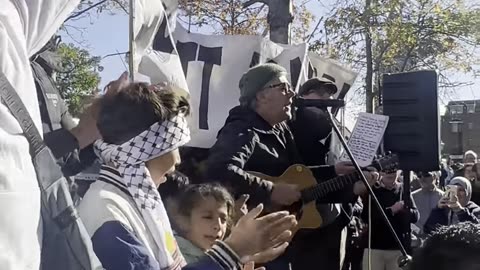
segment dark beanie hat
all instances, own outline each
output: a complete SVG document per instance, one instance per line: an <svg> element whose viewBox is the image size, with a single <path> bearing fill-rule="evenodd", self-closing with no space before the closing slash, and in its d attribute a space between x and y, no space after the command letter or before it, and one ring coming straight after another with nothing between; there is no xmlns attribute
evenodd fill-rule
<svg viewBox="0 0 480 270"><path fill-rule="evenodd" d="M277 64L269 63L261 64L251 68L243 75L239 82L240 94L240 104L245 104L255 98L256 94L262 90L265 85L273 79L282 75L286 76L287 72L285 68Z"/></svg>
<svg viewBox="0 0 480 270"><path fill-rule="evenodd" d="M334 82L328 79L324 78L312 78L308 80L300 87L298 95L299 94L301 96L308 93L310 90L314 89L318 89L322 87L325 87L329 89L329 94L334 95L338 90Z"/></svg>

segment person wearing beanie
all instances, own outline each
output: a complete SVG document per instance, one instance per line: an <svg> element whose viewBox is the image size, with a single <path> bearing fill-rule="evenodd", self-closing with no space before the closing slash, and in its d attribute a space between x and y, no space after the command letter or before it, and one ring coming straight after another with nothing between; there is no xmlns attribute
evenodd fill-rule
<svg viewBox="0 0 480 270"><path fill-rule="evenodd" d="M291 204L300 198L300 193L293 187L285 185L278 185L272 193L274 186L272 182L263 180L246 172L249 171L258 171L268 175L280 175L291 165L299 161L293 150L295 150L293 136L285 121L291 119L291 109L292 99L295 94L287 78L287 73L284 68L276 64L269 64L257 65L248 70L241 78L239 83L240 95L240 105L230 111L223 128L219 131L215 145L210 150L210 154L207 163L207 179L223 182L228 181L228 185L233 187L236 194L250 194L249 207L254 206L260 203L269 203L270 199L276 204Z"/></svg>
<svg viewBox="0 0 480 270"><path fill-rule="evenodd" d="M435 230L440 226L455 224L463 222L471 222L475 224L480 224L480 206L471 201L472 191L472 187L470 181L464 177L456 177L451 180L449 184L457 187L457 195L454 201L451 201L450 198L445 196L440 199L436 208L432 210L424 226L424 233L429 234Z"/></svg>
<svg viewBox="0 0 480 270"><path fill-rule="evenodd" d="M236 198L245 193L250 196L247 204L250 209L260 203L276 206L288 206L301 199L301 194L295 185L272 182L257 176L249 172L256 172L275 177L280 176L293 164L304 164L302 157L298 152L294 137L288 124L292 117L292 99L295 94L287 78L287 70L276 64L269 63L258 65L249 69L241 78L239 82L240 96L239 105L231 109L224 125L218 133L216 142L210 150L205 178L208 181L221 183L229 187ZM274 262L266 266L268 270L272 269L277 270L290 269L291 259L305 251L301 238L295 236L287 253ZM352 166L342 163L337 166L328 167L328 175L335 175L335 172L343 173L355 170ZM303 268L296 268L293 263L293 270ZM315 174L316 169L312 169Z"/></svg>

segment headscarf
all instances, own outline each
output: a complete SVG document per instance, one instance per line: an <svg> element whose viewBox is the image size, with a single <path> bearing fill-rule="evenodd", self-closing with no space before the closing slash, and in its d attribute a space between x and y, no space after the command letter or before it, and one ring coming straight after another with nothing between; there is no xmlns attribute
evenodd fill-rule
<svg viewBox="0 0 480 270"><path fill-rule="evenodd" d="M449 185L458 185L464 188L465 192L466 192L466 196L468 200L467 202L471 200L472 192L472 187L470 182L467 178L463 177L454 177L449 183Z"/></svg>
<svg viewBox="0 0 480 270"><path fill-rule="evenodd" d="M146 162L160 156L172 151L185 144L190 140L190 134L185 117L181 113L171 119L166 121L155 123L147 130L126 142L121 145L109 144L100 139L95 144L95 151L104 163L113 163L121 175L126 186L144 220L146 225L159 249L157 256L161 269L180 269L185 263L185 262L179 251L173 235L170 223L167 214L156 185L152 179L149 171L146 166Z"/></svg>

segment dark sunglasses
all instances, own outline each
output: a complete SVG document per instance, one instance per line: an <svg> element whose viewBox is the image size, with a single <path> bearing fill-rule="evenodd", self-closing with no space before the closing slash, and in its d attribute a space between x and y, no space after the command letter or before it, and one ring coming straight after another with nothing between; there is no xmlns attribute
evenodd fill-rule
<svg viewBox="0 0 480 270"><path fill-rule="evenodd" d="M264 88L270 89L271 88L280 88L284 94L289 93L287 92L293 91L292 88L292 86L288 83L278 83L280 84L276 84L270 85Z"/></svg>

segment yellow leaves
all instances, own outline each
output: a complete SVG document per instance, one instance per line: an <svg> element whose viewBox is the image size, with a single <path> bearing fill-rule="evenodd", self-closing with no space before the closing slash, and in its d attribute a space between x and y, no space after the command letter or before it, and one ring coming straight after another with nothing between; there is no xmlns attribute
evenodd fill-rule
<svg viewBox="0 0 480 270"><path fill-rule="evenodd" d="M179 6L181 11L180 15L185 23L190 21L193 26L201 27L208 23L209 29L213 29L213 32L217 34L255 34L260 35L268 28L267 19L268 7L260 3L253 5L248 8L244 9L243 4L248 0L179 0ZM293 36L301 37L302 41L307 33L314 18L312 13L305 6L306 0L294 1L294 21L292 27ZM189 17L190 13L194 16Z"/></svg>
<svg viewBox="0 0 480 270"><path fill-rule="evenodd" d="M304 42L306 38L309 33L314 17L312 13L306 7L305 3L295 3L293 10L294 15L294 19L292 27L292 35L293 33L292 39L294 43Z"/></svg>
<svg viewBox="0 0 480 270"><path fill-rule="evenodd" d="M443 10L441 6L439 5L441 4L436 3L438 4L435 4L433 8L433 12L438 15L442 14Z"/></svg>
<svg viewBox="0 0 480 270"><path fill-rule="evenodd" d="M217 34L256 34L266 27L266 9L262 10L260 6L256 5L247 9L243 9L242 4L246 1L232 0L193 0L187 1L183 0L179 8L184 11L195 10L193 17L183 18L183 21L189 22L194 26L201 27L207 24L209 29L213 29L213 32Z"/></svg>

